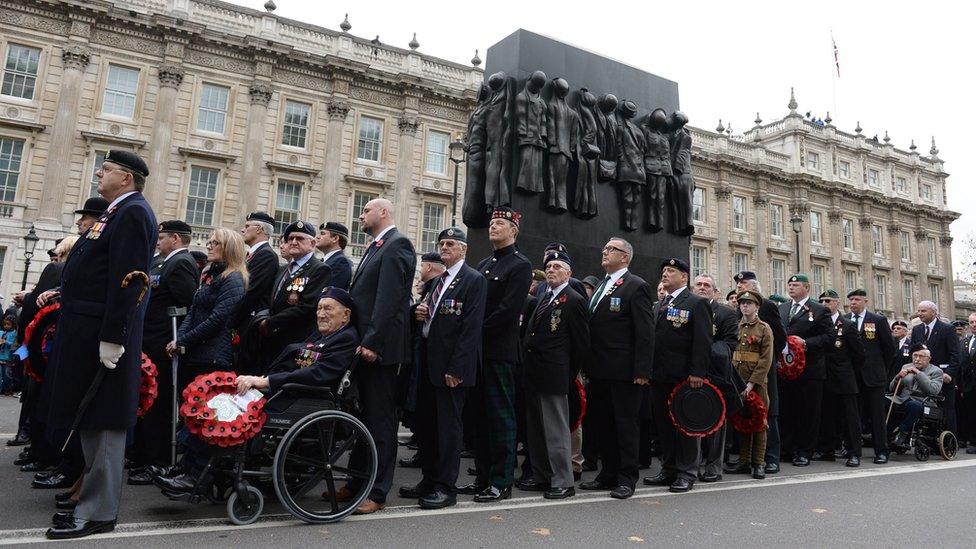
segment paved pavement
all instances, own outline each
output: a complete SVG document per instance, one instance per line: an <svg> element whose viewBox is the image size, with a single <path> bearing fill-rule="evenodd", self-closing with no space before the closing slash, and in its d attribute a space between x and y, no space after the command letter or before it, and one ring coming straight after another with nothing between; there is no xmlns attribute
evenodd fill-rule
<svg viewBox="0 0 976 549"><path fill-rule="evenodd" d="M782 473L761 482L738 476L710 485L698 483L690 494L674 495L661 488L642 487L630 501L611 500L603 493L585 493L564 501L547 501L535 494L516 491L511 501L481 506L463 495L458 506L435 512L419 510L413 501L391 498L387 511L364 517L351 517L335 525L308 525L292 520L274 501L267 501L263 520L244 528L228 524L223 505L189 505L164 499L153 487L125 487L121 523L115 532L74 543L103 547L179 547L189 545L306 547L316 544L357 547L618 546L648 544L670 547L724 547L729 545L811 547L834 545L878 547L896 545L972 547L976 532L971 503L976 493L976 456L962 454L950 463L937 458L921 464L910 456L899 456L885 467L868 463L857 469L846 469L842 463L816 463L804 469L785 465ZM53 509L53 492L28 488L30 476L10 465L18 450L0 446L0 484L3 501L0 517L0 544L40 543ZM14 399L0 397L0 440L14 431L18 406ZM418 481L418 471L398 469L396 485Z"/></svg>

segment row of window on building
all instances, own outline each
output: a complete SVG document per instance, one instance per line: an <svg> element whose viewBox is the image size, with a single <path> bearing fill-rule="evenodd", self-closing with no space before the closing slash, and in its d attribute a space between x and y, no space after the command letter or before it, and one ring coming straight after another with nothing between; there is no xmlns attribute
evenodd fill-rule
<svg viewBox="0 0 976 549"><path fill-rule="evenodd" d="M892 189L896 192L902 194L907 194L909 191L909 182L907 177L903 176L895 176L891 182ZM814 171L819 171L821 167L820 153L812 151L807 151L805 159L807 167ZM866 179L869 186L876 187L881 187L881 171L874 168L868 168L866 174ZM840 179L851 180L851 161L839 160L837 164L837 169ZM924 200L931 200L933 196L933 187L931 184L919 182L918 187L918 195Z"/></svg>
<svg viewBox="0 0 976 549"><path fill-rule="evenodd" d="M792 274L788 269L787 258L772 258L769 267L767 292L786 296L786 282ZM890 310L888 295L888 274L876 274L874 276L874 301L872 306L880 310ZM900 310L907 312L914 311L917 303L915 294L916 284L915 277L905 276L901 280L903 301ZM693 246L691 250L691 266L693 276L709 272L708 267L709 248L704 246ZM811 268L811 295L818 296L829 287L826 265L814 264ZM844 268L844 288L832 288L843 294L859 287L860 273L858 268ZM752 270L750 254L741 252L734 252L732 258L733 272ZM937 304L941 304L942 286L937 282L928 282L928 298Z"/></svg>
<svg viewBox="0 0 976 549"><path fill-rule="evenodd" d="M749 231L749 220L747 216L747 197L732 196L731 205L733 230L744 232ZM785 229L784 206L779 204L768 204L769 232L773 237L785 238ZM823 217L822 212L812 211L809 214L809 239L812 244L825 245ZM841 221L841 229L842 246L845 251L856 251L856 243L855 220L844 217ZM707 211L705 205L705 190L700 187L695 189L693 199L693 220L703 223L707 222ZM872 225L873 254L882 258L887 255L887 248L884 236L884 228L880 225ZM911 235L908 231L899 231L900 260L907 262L913 262ZM938 261L936 241L935 237L926 237L925 245L928 265L936 266Z"/></svg>

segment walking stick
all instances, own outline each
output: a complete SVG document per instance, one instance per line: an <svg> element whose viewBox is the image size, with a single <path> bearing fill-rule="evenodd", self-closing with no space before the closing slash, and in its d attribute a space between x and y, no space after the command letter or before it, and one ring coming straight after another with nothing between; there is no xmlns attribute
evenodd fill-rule
<svg viewBox="0 0 976 549"><path fill-rule="evenodd" d="M72 437L77 430L82 418L96 395L108 368L101 364L92 382L80 403L74 420L72 426L61 450L64 453ZM139 271L132 271L125 276L121 282L121 288L126 288L133 279L139 279L143 284L136 302L135 307L139 306L149 288L150 281L148 276L145 272Z"/></svg>
<svg viewBox="0 0 976 549"><path fill-rule="evenodd" d="M179 353L175 353L172 358L172 371L171 380L173 389L172 393L171 414L171 466L176 466L177 443L176 438L178 418L178 375ZM177 341L177 318L186 316L187 312L187 307L168 307L167 312L171 319L172 323L172 341Z"/></svg>
<svg viewBox="0 0 976 549"><path fill-rule="evenodd" d="M885 425L887 430L888 421L889 421L892 410L895 403L894 398L898 393L898 391L902 382L903 378L899 378L893 393L893 397L887 413L886 418Z"/></svg>

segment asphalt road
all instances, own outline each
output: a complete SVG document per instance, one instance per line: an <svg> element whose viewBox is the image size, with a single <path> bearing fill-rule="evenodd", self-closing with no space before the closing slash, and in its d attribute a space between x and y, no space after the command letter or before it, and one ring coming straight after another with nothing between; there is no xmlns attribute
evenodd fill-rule
<svg viewBox="0 0 976 549"><path fill-rule="evenodd" d="M495 505L474 504L466 495L458 506L435 512L419 510L413 501L392 498L386 511L363 517L350 517L338 524L308 525L292 520L275 502L268 502L263 520L244 528L227 523L223 505L189 505L164 499L153 487L125 487L120 523L115 532L74 543L78 546L127 547L245 546L305 547L316 545L359 547L624 546L646 544L669 547L725 547L733 544L751 546L825 547L832 545L879 547L896 545L911 546L972 547L976 534L972 503L976 494L976 456L962 454L950 463L937 458L920 464L912 456L897 456L885 467L868 463L857 469L846 469L842 463L816 463L804 469L785 465L782 473L761 482L736 476L715 484L697 484L691 493L675 495L662 488L640 487L635 497L625 501L612 500L602 493L585 493L561 502L547 501L535 494L516 491L513 499ZM30 476L9 465L18 451L0 446L0 544L40 543L53 510L53 491L29 489ZM0 440L14 431L18 406L15 400L0 397ZM396 485L417 482L418 471L398 469Z"/></svg>

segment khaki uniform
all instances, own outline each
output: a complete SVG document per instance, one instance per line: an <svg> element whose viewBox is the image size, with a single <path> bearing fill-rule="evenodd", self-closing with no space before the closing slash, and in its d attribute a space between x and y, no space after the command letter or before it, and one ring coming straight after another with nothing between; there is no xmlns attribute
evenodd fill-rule
<svg viewBox="0 0 976 549"><path fill-rule="evenodd" d="M753 383L753 389L760 397L768 410L769 402L767 387L767 375L772 365L773 353L773 335L770 326L757 317L755 321L748 323L744 317L739 323L738 346L732 357L733 364L743 381ZM765 465L766 430L757 433L742 435L740 446L740 463L750 463L761 467Z"/></svg>

